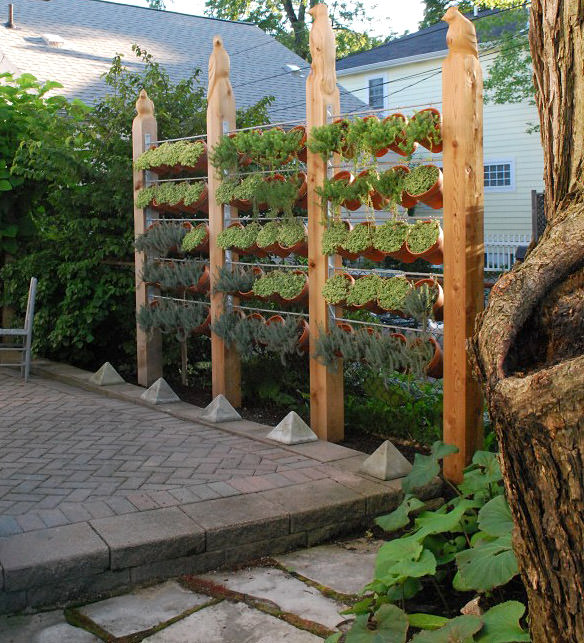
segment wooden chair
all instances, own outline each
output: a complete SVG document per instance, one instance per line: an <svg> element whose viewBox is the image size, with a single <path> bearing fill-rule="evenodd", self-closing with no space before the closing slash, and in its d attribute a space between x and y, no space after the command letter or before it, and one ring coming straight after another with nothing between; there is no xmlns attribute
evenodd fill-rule
<svg viewBox="0 0 584 643"><path fill-rule="evenodd" d="M17 344L0 344L0 351L19 351L23 354L21 362L7 363L0 363L0 366L20 366L22 374L26 382L28 382L30 371L32 334L37 283L37 277L32 277L30 282L24 328L0 328L0 338L5 337L15 338Z"/></svg>

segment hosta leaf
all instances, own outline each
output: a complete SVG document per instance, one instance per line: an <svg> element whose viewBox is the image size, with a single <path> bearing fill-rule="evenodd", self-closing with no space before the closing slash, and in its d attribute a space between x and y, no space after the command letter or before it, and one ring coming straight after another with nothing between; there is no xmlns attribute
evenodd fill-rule
<svg viewBox="0 0 584 643"><path fill-rule="evenodd" d="M409 514L414 511L424 506L423 502L412 496L406 496L406 497L399 507L389 514L376 518L375 523L385 531L390 532L397 530L409 524Z"/></svg>
<svg viewBox="0 0 584 643"><path fill-rule="evenodd" d="M482 627L482 620L475 616L466 615L452 619L445 625L439 629L432 631L427 631L419 633L411 639L411 643L472 643L474 634L478 632Z"/></svg>
<svg viewBox="0 0 584 643"><path fill-rule="evenodd" d="M515 601L507 601L507 602L497 605L488 610L482 617L484 626L480 633L479 637L476 639L477 643L510 643L527 642L531 641L529 633L522 628L519 622L525 611L525 607L522 603Z"/></svg>
<svg viewBox="0 0 584 643"><path fill-rule="evenodd" d="M435 615L420 613L415 613L411 614L408 614L408 618L410 626L425 630L435 630L440 628L447 624L449 619L445 617Z"/></svg>
<svg viewBox="0 0 584 643"><path fill-rule="evenodd" d="M476 547L460 552L456 557L458 571L453 581L454 588L460 591L467 591L474 590L483 592L505 584L518 574L517 561L511 545L511 534L490 541L480 542Z"/></svg>
<svg viewBox="0 0 584 643"><path fill-rule="evenodd" d="M375 629L369 629L368 617L364 615L357 617L354 624L351 629L347 634L345 639L346 643L405 643L409 625L407 615L400 609L394 605L389 604L384 604L374 615Z"/></svg>
<svg viewBox="0 0 584 643"><path fill-rule="evenodd" d="M465 469L463 482L459 484L459 488L463 495L472 495L481 491L489 491L491 485L499 483L502 479L499 462L496 454L483 451L479 451L474 454L472 464Z"/></svg>
<svg viewBox="0 0 584 643"><path fill-rule="evenodd" d="M505 497L502 495L494 498L484 505L479 512L478 520L480 529L488 534L492 536L504 536L512 533L513 525L513 521L509 507Z"/></svg>

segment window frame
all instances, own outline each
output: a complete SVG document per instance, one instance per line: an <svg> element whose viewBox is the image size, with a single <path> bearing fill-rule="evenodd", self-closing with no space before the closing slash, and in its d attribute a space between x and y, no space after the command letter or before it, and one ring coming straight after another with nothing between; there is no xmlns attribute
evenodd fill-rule
<svg viewBox="0 0 584 643"><path fill-rule="evenodd" d="M372 74L367 76L368 87L367 104L369 105L374 109L386 109L388 102L388 98L385 94L385 89L387 81L387 74L381 73L383 74ZM370 101L371 91L371 87L370 83L374 80L381 80L382 84L382 98L383 104L378 107L372 107Z"/></svg>
<svg viewBox="0 0 584 643"><path fill-rule="evenodd" d="M484 184L484 170L483 173L483 184L485 193L497 193L512 192L516 191L515 174L515 159L507 158L484 159L484 167L498 165L508 165L510 170L510 177L509 175L510 185L494 186L488 186Z"/></svg>

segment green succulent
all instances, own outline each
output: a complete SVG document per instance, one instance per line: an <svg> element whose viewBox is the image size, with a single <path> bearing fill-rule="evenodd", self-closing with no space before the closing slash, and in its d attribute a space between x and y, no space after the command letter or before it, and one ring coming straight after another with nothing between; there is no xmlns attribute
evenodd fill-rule
<svg viewBox="0 0 584 643"><path fill-rule="evenodd" d="M306 230L302 221L293 219L291 220L284 220L279 228L277 241L284 247L289 248L293 246L293 245L306 239Z"/></svg>
<svg viewBox="0 0 584 643"><path fill-rule="evenodd" d="M332 220L328 222L326 229L323 234L322 241L322 254L327 255L331 255L336 254L338 250L344 243L350 231L343 221Z"/></svg>
<svg viewBox="0 0 584 643"><path fill-rule="evenodd" d="M166 142L143 153L136 161L134 165L136 170L147 170L165 165L173 167L180 165L187 167L195 167L205 149L205 145L199 141L194 142L188 141L177 141L175 142Z"/></svg>
<svg viewBox="0 0 584 643"><path fill-rule="evenodd" d="M414 196L421 195L428 191L439 179L440 171L438 167L434 165L419 165L412 170L406 177L404 181L404 187L408 194Z"/></svg>
<svg viewBox="0 0 584 643"><path fill-rule="evenodd" d="M341 273L327 279L322 289L322 295L327 303L334 305L338 304L346 300L351 288L351 280L347 278L347 276Z"/></svg>
<svg viewBox="0 0 584 643"><path fill-rule="evenodd" d="M404 277L399 276L390 278L382 279L379 286L378 297L378 302L380 307L386 310L403 310L406 297L412 288L412 284Z"/></svg>
<svg viewBox="0 0 584 643"><path fill-rule="evenodd" d="M403 245L407 236L409 227L406 222L394 220L390 220L380 226L376 227L374 237L373 244L375 248L381 251L390 253L398 251Z"/></svg>
<svg viewBox="0 0 584 643"><path fill-rule="evenodd" d="M277 242L280 226L280 221L270 221L262 226L262 227L258 234L256 242L259 248L264 248L273 244Z"/></svg>
<svg viewBox="0 0 584 643"><path fill-rule="evenodd" d="M187 232L182 241L181 248L183 252L189 252L193 251L200 246L203 241L207 235L207 228L205 224L201 224L191 230Z"/></svg>
<svg viewBox="0 0 584 643"><path fill-rule="evenodd" d="M401 197L404 187L405 171L400 168L391 168L380 174L374 183L374 188L383 196L389 199L391 203L396 204L401 201Z"/></svg>
<svg viewBox="0 0 584 643"><path fill-rule="evenodd" d="M368 302L377 300L380 287L382 280L378 275L370 274L355 280L355 283L351 289L346 299L347 305L362 305Z"/></svg>
<svg viewBox="0 0 584 643"><path fill-rule="evenodd" d="M341 153L343 147L345 134L348 121L344 120L313 128L307 142L307 147L311 153L318 154L326 161L331 154Z"/></svg>
<svg viewBox="0 0 584 643"><path fill-rule="evenodd" d="M440 223L436 220L431 220L427 221L417 221L414 225L410 227L407 239L407 245L410 251L415 254L420 254L435 244L439 237L440 233Z"/></svg>
<svg viewBox="0 0 584 643"><path fill-rule="evenodd" d="M345 241L342 245L342 248L351 253L358 254L373 246L375 227L366 223L356 225L349 233Z"/></svg>
<svg viewBox="0 0 584 643"><path fill-rule="evenodd" d="M223 249L236 248L246 249L253 245L261 228L258 223L252 222L242 227L236 226L230 226L219 233L217 237L217 245Z"/></svg>
<svg viewBox="0 0 584 643"><path fill-rule="evenodd" d="M306 275L280 270L273 270L260 278L253 285L253 293L261 297L269 297L275 294L278 294L285 299L291 299L299 295L302 291L306 282Z"/></svg>
<svg viewBox="0 0 584 643"><path fill-rule="evenodd" d="M143 209L149 206L154 199L156 190L156 186L154 185L142 189L136 194L135 201L136 208Z"/></svg>

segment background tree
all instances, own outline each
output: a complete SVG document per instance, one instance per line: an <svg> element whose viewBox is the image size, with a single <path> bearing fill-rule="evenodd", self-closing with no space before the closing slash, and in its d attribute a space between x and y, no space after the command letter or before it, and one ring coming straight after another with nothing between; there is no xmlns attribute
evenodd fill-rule
<svg viewBox="0 0 584 643"><path fill-rule="evenodd" d="M219 18L252 22L305 59L309 61L308 35L309 27L306 21L307 9L317 4L317 0L206 0L207 15ZM383 40L352 29L351 24L355 22L369 22L373 19L366 11L362 1L356 0L335 0L328 4L330 17L337 36L337 58L381 44Z"/></svg>
<svg viewBox="0 0 584 643"><path fill-rule="evenodd" d="M580 4L571 0L531 0L529 36L544 158L545 205L548 224L545 233L523 262L501 278L491 292L488 307L478 320L472 347L501 449L506 490L515 522L514 546L529 599L530 627L534 643L584 641L584 411L584 185L581 177L584 166L584 74L581 63L584 56L584 18Z"/></svg>
<svg viewBox="0 0 584 643"><path fill-rule="evenodd" d="M168 74L146 51L134 46L135 55L145 64L140 71L130 71L117 56L105 77L110 93L91 110L83 109L84 121L77 120L71 125L74 129L50 145L34 130L22 133L22 143L13 159L11 176L22 182L23 194L28 194L28 186L45 186L32 203L22 198L19 207L33 219L35 235L21 247L14 261L1 271L7 301L23 311L27 280L32 276L39 277L35 323L35 350L44 355L81 366L94 368L108 358L127 371L135 368L135 314L133 248L133 206L131 128L139 89L145 88L154 102L161 136L168 138L200 134L206 131L206 89L199 81L199 71L175 84ZM238 127L267 121L265 108L271 99L264 99L254 107L238 112ZM51 118L53 107L59 105L70 111L68 101L60 97L48 100L51 108L38 113L39 127Z"/></svg>
<svg viewBox="0 0 584 643"><path fill-rule="evenodd" d="M419 26L420 29L429 27L440 22L448 7L455 3L450 0L424 0L424 14ZM472 0L462 0L461 2L457 3L458 9L463 13L472 12L475 4Z"/></svg>

